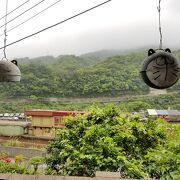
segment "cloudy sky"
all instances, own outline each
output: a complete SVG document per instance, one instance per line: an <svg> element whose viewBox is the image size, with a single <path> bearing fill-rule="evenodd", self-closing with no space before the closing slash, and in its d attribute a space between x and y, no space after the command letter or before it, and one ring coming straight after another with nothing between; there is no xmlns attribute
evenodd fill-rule
<svg viewBox="0 0 180 180"><path fill-rule="evenodd" d="M6 53L8 58L29 57L33 57L51 55L57 56L63 54L74 54L78 55L89 52L105 49L134 49L144 47L159 46L158 15L157 7L159 0L113 0L108 3L98 8L55 27L30 38L24 40L6 48ZM13 30L11 29L31 17L38 13L59 0L29 0L25 5L8 15L7 20L7 30L11 30L7 34L7 44L11 43L15 41L38 31L61 21L107 0L62 0L52 7L24 24ZM180 48L180 0L162 0L161 7L161 12L163 39L163 47L168 47L172 49ZM4 26L4 18L1 19L4 16L6 7L6 0L0 0L0 45L2 48L4 41ZM28 0L8 0L8 12L9 12ZM39 2L42 1L39 5L26 13L22 13ZM0 58L3 58L3 52L1 48L0 53ZM24 14L17 18L15 18L20 14Z"/></svg>

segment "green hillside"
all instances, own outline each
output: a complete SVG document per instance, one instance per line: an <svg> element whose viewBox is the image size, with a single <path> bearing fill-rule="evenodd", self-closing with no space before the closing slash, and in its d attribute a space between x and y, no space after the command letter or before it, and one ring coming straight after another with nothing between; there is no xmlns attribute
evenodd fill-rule
<svg viewBox="0 0 180 180"><path fill-rule="evenodd" d="M131 52L124 55L113 56L108 58L99 57L81 56L67 55L55 57L50 56L44 57L40 57L32 59L26 58L18 60L19 64L22 74L22 79L20 83L0 83L0 97L10 97L14 98L21 97L27 98L32 96L41 97L99 97L107 96L106 97L136 94L147 94L149 90L148 86L145 85L140 76L141 65L146 56L146 51L137 51L135 52ZM180 83L178 82L174 87L168 90L180 90ZM180 51L176 51L175 54L180 58Z"/></svg>

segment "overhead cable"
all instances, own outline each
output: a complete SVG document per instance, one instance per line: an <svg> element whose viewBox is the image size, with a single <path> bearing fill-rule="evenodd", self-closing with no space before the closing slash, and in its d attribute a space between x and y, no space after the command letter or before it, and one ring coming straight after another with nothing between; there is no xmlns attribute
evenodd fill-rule
<svg viewBox="0 0 180 180"><path fill-rule="evenodd" d="M24 40L31 37L36 35L42 32L52 28L63 23L72 19L88 12L101 6L113 0L109 0L107 1L106 1L90 8L86 10L72 16L64 20L52 25L41 30L29 35L22 38L6 45L6 47L9 46L13 45L14 44ZM1 47L0 49L3 49L4 47Z"/></svg>
<svg viewBox="0 0 180 180"><path fill-rule="evenodd" d="M6 23L8 24L13 21L27 12L31 10L46 0L42 0L36 4L25 11L20 14L9 21ZM5 24L1 26L0 27L1 28L5 26Z"/></svg>
<svg viewBox="0 0 180 180"><path fill-rule="evenodd" d="M55 5L61 1L62 0L59 0L49 6L38 13L29 18L21 23L12 28L7 31L8 32L9 32L15 29L29 21L42 13ZM0 35L0 36L1 37L3 34Z"/></svg>
<svg viewBox="0 0 180 180"><path fill-rule="evenodd" d="M26 1L14 9L8 13L7 12L7 16L15 11L24 5L31 0L28 0ZM0 18L0 20L1 20L6 17L6 14Z"/></svg>

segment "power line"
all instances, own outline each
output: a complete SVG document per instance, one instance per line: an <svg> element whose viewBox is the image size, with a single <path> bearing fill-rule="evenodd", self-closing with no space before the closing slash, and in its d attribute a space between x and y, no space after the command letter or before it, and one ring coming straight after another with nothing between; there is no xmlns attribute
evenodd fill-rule
<svg viewBox="0 0 180 180"><path fill-rule="evenodd" d="M28 9L17 16L6 23L7 24L8 24L13 21L27 12L34 8L46 0L42 0L36 4ZM4 25L0 26L0 28L1 28L5 26L5 23Z"/></svg>
<svg viewBox="0 0 180 180"><path fill-rule="evenodd" d="M20 39L6 45L6 47L9 46L13 45L14 44L24 40L31 37L36 35L42 32L52 28L63 23L72 19L76 17L86 13L103 5L113 0L109 0L107 1L106 1L90 8L86 10L72 16L66 19L55 24L45 28L32 34L31 34ZM1 47L0 49L3 49L4 47Z"/></svg>
<svg viewBox="0 0 180 180"><path fill-rule="evenodd" d="M29 18L21 23L12 28L7 31L8 32L9 32L15 29L24 24L35 17L39 15L45 11L52 7L61 1L62 0L59 0L49 6L38 13ZM5 34L1 34L0 37L3 35Z"/></svg>
<svg viewBox="0 0 180 180"><path fill-rule="evenodd" d="M7 16L12 13L24 5L31 0L28 0L26 1L14 9L8 13L7 12ZM6 15L5 15L1 17L0 20L1 20L6 17Z"/></svg>

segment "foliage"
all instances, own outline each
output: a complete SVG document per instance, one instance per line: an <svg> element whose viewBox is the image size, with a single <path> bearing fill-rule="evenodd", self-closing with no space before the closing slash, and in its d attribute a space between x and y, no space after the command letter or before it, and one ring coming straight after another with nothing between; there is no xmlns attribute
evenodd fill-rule
<svg viewBox="0 0 180 180"><path fill-rule="evenodd" d="M7 163L10 163L11 161L11 159L9 158L7 153L5 152L0 152L0 161Z"/></svg>
<svg viewBox="0 0 180 180"><path fill-rule="evenodd" d="M16 155L15 157L15 161L17 164L21 164L24 160L26 158L22 155Z"/></svg>
<svg viewBox="0 0 180 180"><path fill-rule="evenodd" d="M22 79L20 83L5 83L0 85L0 92L1 96L8 97L29 97L33 98L40 97L45 97L49 96L54 97L89 97L122 95L123 94L131 94L148 93L148 88L142 81L139 73L140 69L140 65L145 57L145 52L134 52L119 56L113 56L103 60L95 57L90 58L74 56L75 55L60 56L56 58L50 57L45 57L33 59L28 59L20 60L19 64L22 74Z"/></svg>
<svg viewBox="0 0 180 180"><path fill-rule="evenodd" d="M153 176L159 179L160 177L166 179L180 179L180 173L179 175L180 169L180 125L169 125L165 128L169 130L169 141L164 145L166 146L160 146L155 149L156 150L151 150L145 157L146 159L145 164L147 165L146 167L151 176Z"/></svg>
<svg viewBox="0 0 180 180"><path fill-rule="evenodd" d="M8 153L3 151L0 151L0 157L7 157L8 155Z"/></svg>
<svg viewBox="0 0 180 180"><path fill-rule="evenodd" d="M11 139L7 141L5 145L8 146L12 146L16 147L20 145L20 141L16 138L11 138Z"/></svg>
<svg viewBox="0 0 180 180"><path fill-rule="evenodd" d="M71 100L67 98L63 100L64 99L61 100L57 99L57 101L52 101L52 102L48 99L44 98L40 98L34 99L34 97L32 101L32 99L17 99L6 99L1 102L0 103L0 111L1 113L8 112L23 112L24 110L35 109L51 109L72 110L78 110L83 111L81 110L87 111L92 104L97 105L100 107L103 107L111 101L111 98L94 98L90 99L90 98L87 99L83 98L75 99L71 99ZM117 106L123 111L128 112L145 110L149 108L156 109L169 109L167 108L175 109L179 110L180 108L180 93L171 93L173 92L164 95L150 96L146 95L144 96L127 96L117 97L116 102ZM112 98L113 102L116 99Z"/></svg>
<svg viewBox="0 0 180 180"><path fill-rule="evenodd" d="M26 174L27 173L27 169L26 168L15 163L9 163L1 161L0 162L0 173L9 173L16 174L14 173L22 174Z"/></svg>
<svg viewBox="0 0 180 180"><path fill-rule="evenodd" d="M37 174L38 168L40 164L41 166L44 162L44 158L38 156L30 158L28 163L21 163L24 161L25 157L23 155L19 155L15 156L15 162L12 161L7 155L2 153L2 155L0 157L0 173L22 174ZM34 169L32 170L30 167L30 165L32 165Z"/></svg>
<svg viewBox="0 0 180 180"><path fill-rule="evenodd" d="M180 81L167 91L174 95L167 95L155 97L148 97L149 89L142 80L139 73L143 59L148 55L144 51L128 52L127 54L113 56L113 53L111 57L107 56L97 56L93 54L82 56L69 55L54 57L50 56L40 57L32 59L26 58L18 60L22 75L22 79L20 83L0 83L0 95L1 99L0 104L0 112L22 112L26 109L52 109L75 110L84 110L90 103L79 103L82 98L94 97L122 97L127 96L127 98L120 100L120 108L121 108L127 111L137 111L140 109L145 109L151 107L165 109L163 108L180 109L179 100L180 98L178 94L180 87ZM62 99L57 102L49 102L49 97L62 98L67 98L72 97L81 98L76 104L76 102L64 103ZM138 99L134 96L144 94L145 96ZM174 53L180 58L180 50ZM116 52L115 54L123 54L120 52Z"/></svg>
<svg viewBox="0 0 180 180"><path fill-rule="evenodd" d="M156 121L153 119L149 118L147 122L142 122L140 115L131 116L129 117L121 114L117 109L117 107L111 105L104 108L97 108L99 107L92 108L90 113L82 116L72 117L67 118L65 122L66 128L59 131L58 137L49 144L47 148L48 154L49 155L46 160L48 167L48 173L68 175L94 176L96 171L120 171L121 177L124 178L144 178L147 174L151 177L156 177L160 167L161 174L160 172L157 177L161 177L162 175L172 173L177 171L178 156L172 163L174 163L174 168L170 167L171 164L166 163L178 153L172 152L168 144L169 134L167 127L171 126L163 121ZM157 152L162 152L157 148L164 149L171 155L164 159L162 154L161 164L155 161ZM161 169L163 166L168 168Z"/></svg>
<svg viewBox="0 0 180 180"><path fill-rule="evenodd" d="M33 175L34 174L36 174L38 169L38 166L43 164L44 162L44 158L39 156L34 156L36 157L32 157L29 161L29 164L32 165L33 165L34 169Z"/></svg>

